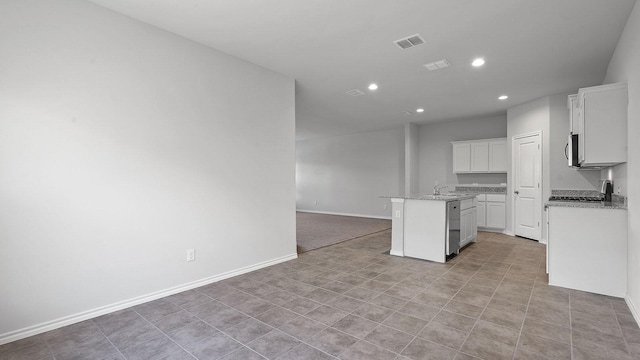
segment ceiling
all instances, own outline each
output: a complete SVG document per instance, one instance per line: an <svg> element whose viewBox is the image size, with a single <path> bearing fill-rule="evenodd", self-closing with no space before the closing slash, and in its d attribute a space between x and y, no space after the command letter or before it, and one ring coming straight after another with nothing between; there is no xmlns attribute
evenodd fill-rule
<svg viewBox="0 0 640 360"><path fill-rule="evenodd" d="M608 64L635 0L287 0L89 0L97 4L296 79L296 140L390 128L409 122L421 124L440 121L485 117L505 113L507 108L547 95L570 91L602 83ZM425 44L402 50L392 41L419 33L425 39ZM429 72L422 64L447 59L451 67ZM487 60L484 66L475 69L469 64L478 56ZM353 89L361 89L366 94L355 97L344 93ZM372 81L379 85L378 91L370 91L366 88ZM510 98L501 102L496 97L506 93ZM419 107L426 109L422 114L414 111Z"/></svg>

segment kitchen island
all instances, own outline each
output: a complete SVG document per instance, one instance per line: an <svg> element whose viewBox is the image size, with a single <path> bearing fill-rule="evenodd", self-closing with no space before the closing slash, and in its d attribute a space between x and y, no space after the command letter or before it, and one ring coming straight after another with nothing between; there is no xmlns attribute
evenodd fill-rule
<svg viewBox="0 0 640 360"><path fill-rule="evenodd" d="M387 196L392 201L392 240L391 255L411 257L443 263L447 261L447 255L459 252L460 248L475 240L477 236L477 223L475 209L476 194L443 194L434 195ZM450 215L451 210L459 212L457 218ZM456 203L459 208L454 210Z"/></svg>

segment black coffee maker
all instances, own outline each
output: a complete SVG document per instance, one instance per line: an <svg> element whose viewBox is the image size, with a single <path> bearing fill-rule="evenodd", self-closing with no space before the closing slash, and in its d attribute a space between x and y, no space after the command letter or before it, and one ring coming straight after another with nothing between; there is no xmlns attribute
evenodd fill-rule
<svg viewBox="0 0 640 360"><path fill-rule="evenodd" d="M610 180L601 180L601 187L600 191L604 196L604 202L608 204L611 204L612 200L613 188L612 181Z"/></svg>

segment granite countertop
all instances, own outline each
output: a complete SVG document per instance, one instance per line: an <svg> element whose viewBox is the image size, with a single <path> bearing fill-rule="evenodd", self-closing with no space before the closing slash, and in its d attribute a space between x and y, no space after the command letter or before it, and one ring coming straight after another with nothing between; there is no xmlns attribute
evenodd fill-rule
<svg viewBox="0 0 640 360"><path fill-rule="evenodd" d="M554 206L557 207L564 207L583 208L606 209L612 209L627 210L627 204L617 202L613 202L609 204L605 204L604 202L591 202L569 201L547 201L545 204L546 207Z"/></svg>
<svg viewBox="0 0 640 360"><path fill-rule="evenodd" d="M570 201L547 201L545 204L545 209L550 206L561 207L586 208L601 209L612 209L627 210L626 197L614 194L612 196L612 202L607 204L603 201L598 202ZM574 196L597 197L601 196L600 192L593 190L551 190L551 196Z"/></svg>
<svg viewBox="0 0 640 360"><path fill-rule="evenodd" d="M478 194L470 194L448 193L444 193L440 195L429 195L417 194L394 196L380 196L383 198L392 198L410 200L419 200L442 201L455 201L471 199L475 198Z"/></svg>

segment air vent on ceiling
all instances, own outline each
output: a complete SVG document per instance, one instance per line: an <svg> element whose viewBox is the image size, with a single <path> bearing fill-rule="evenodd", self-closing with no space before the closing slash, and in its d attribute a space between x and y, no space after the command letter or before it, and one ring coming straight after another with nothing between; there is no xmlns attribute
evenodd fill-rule
<svg viewBox="0 0 640 360"><path fill-rule="evenodd" d="M354 89L352 90L346 91L346 94L353 96L358 96L366 94L362 91L358 89Z"/></svg>
<svg viewBox="0 0 640 360"><path fill-rule="evenodd" d="M445 59L434 62L425 64L424 65L428 70L432 71L437 70L451 66L450 65L450 63Z"/></svg>
<svg viewBox="0 0 640 360"><path fill-rule="evenodd" d="M402 49L406 49L415 46L422 44L425 42L419 34L415 34L408 37L404 38L394 41L395 44Z"/></svg>

